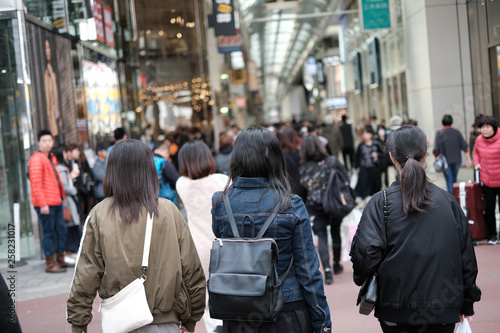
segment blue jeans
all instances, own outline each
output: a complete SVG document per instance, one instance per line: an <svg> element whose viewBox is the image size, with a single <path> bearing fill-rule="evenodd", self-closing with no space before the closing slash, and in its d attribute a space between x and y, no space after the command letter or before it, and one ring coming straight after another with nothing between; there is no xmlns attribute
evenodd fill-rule
<svg viewBox="0 0 500 333"><path fill-rule="evenodd" d="M452 194L453 184L457 182L457 177L461 164L457 163L452 163L454 164L448 164L448 168L444 171L444 174L446 182L448 192Z"/></svg>
<svg viewBox="0 0 500 333"><path fill-rule="evenodd" d="M41 214L40 207L35 207L36 212L37 212L42 229L42 246L45 257L50 257L54 255L54 249L56 253L62 253L65 251L67 228L63 216L63 209L62 204L58 206L49 206L49 214Z"/></svg>

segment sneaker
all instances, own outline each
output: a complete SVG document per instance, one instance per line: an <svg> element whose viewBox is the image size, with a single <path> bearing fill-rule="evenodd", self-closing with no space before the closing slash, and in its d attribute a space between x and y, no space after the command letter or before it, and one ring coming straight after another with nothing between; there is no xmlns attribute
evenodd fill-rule
<svg viewBox="0 0 500 333"><path fill-rule="evenodd" d="M495 245L499 242L495 239L493 238L489 240L488 239L488 244L491 245Z"/></svg>
<svg viewBox="0 0 500 333"><path fill-rule="evenodd" d="M329 285L333 283L333 276L330 268L326 269L325 270L325 284Z"/></svg>
<svg viewBox="0 0 500 333"><path fill-rule="evenodd" d="M341 264L337 263L338 264L334 264L333 269L334 274L337 275L343 272L343 266Z"/></svg>

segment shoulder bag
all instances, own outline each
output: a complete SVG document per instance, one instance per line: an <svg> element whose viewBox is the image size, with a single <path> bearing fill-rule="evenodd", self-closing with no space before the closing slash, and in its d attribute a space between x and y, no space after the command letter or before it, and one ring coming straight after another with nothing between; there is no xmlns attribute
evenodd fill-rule
<svg viewBox="0 0 500 333"><path fill-rule="evenodd" d="M434 168L436 172L444 172L448 167L447 159L443 153L441 136L442 132L440 131L438 132L439 140L439 154L436 158L435 162L434 163Z"/></svg>
<svg viewBox="0 0 500 333"><path fill-rule="evenodd" d="M359 305L359 313L365 315L369 315L374 308L377 301L378 293L378 277L376 273L370 277L366 279L361 288L358 296L357 305ZM386 240L387 238L387 217L388 213L387 208L387 193L385 189L383 190L384 200L384 220L386 231Z"/></svg>
<svg viewBox="0 0 500 333"><path fill-rule="evenodd" d="M144 283L146 280L146 271L148 266L153 220L152 214L148 214L145 237L142 262L142 276L133 281L115 295L109 298L102 300L99 311L102 313L102 328L104 333L123 333L131 331L149 324L153 321L153 317L149 308L144 287Z"/></svg>

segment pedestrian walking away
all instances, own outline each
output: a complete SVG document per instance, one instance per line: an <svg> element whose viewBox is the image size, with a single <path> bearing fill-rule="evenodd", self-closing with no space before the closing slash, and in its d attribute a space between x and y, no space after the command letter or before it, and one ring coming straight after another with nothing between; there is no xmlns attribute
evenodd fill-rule
<svg viewBox="0 0 500 333"><path fill-rule="evenodd" d="M181 176L177 182L177 190L186 210L188 225L198 252L200 259L206 278L208 278L209 274L210 252L214 238L215 238L211 229L211 217L212 197L215 192L223 190L229 179L227 175L216 173L216 165L209 148L202 140L196 140L183 145L179 152L179 165ZM211 318L207 306L203 318L207 332L211 333L217 330L218 326L222 326L222 321Z"/></svg>
<svg viewBox="0 0 500 333"><path fill-rule="evenodd" d="M311 218L313 231L318 237L318 250L323 268L325 284L333 284L333 273L338 274L343 271L343 267L340 263L341 257L341 244L340 227L342 219L333 218L324 210L323 203L323 199L325 195L331 170L334 166L332 160L319 140L316 136L307 136L302 140L300 155L301 153L300 179L301 183L307 190L307 196L306 207ZM330 262L330 253L328 243L328 238L327 227L329 226L332 239L333 259L333 272ZM346 173L347 179L347 173L344 169L342 172Z"/></svg>
<svg viewBox="0 0 500 333"><path fill-rule="evenodd" d="M461 151L465 152L467 161L466 165L469 169L471 166L471 160L469 155L468 146L462 134L456 129L451 127L453 120L452 116L448 114L445 114L442 119L442 124L443 126L440 131L436 134L434 148L433 152L436 158L440 153L445 156L449 167L443 170L446 181L447 189L449 193L452 193L453 188L453 184L457 182L457 177L459 169L462 163L462 158Z"/></svg>
<svg viewBox="0 0 500 333"><path fill-rule="evenodd" d="M88 216L67 303L67 320L72 326L72 332L85 332L92 319L92 307L97 290L103 301L114 296L125 287L142 276L148 277L144 283L145 292L149 309L153 317L152 323L132 331L137 333L152 332L181 332L180 325L190 332L194 332L196 322L201 319L205 303L205 276L193 241L188 227L181 213L171 201L158 197L159 183L151 149L141 141L125 139L117 143L110 153L103 185L105 199L94 207ZM150 240L149 263L147 270L142 268L147 218L148 214L152 216L152 228Z"/></svg>
<svg viewBox="0 0 500 333"><path fill-rule="evenodd" d="M351 260L353 264L353 280L359 286L376 274L378 278L378 294L375 306L375 314L384 333L400 332L440 332L453 333L457 322L474 315L474 303L481 299L481 291L476 284L478 269L473 245L467 220L457 200L448 192L429 182L425 170L427 153L427 136L416 126L404 126L392 132L388 144L391 158L400 176L389 188L374 195L365 207L351 247ZM411 269L404 268L411 264Z"/></svg>
<svg viewBox="0 0 500 333"><path fill-rule="evenodd" d="M322 278L319 268L319 263L313 241L309 217L302 199L296 195L292 195L286 172L285 162L279 141L272 132L262 127L252 127L240 133L235 142L229 175L232 182L222 191L213 195L212 226L215 236L219 238L233 238L233 234L223 200L227 196L234 215L235 221L239 229L250 220L254 221L256 235L275 207L278 212L276 217L265 232L262 238L272 238L276 241L279 251L277 273L280 277L287 269L293 257L293 264L281 287L284 298L284 307L275 322L260 322L258 313L253 321L224 321L223 332L265 332L318 333L331 331L330 311L324 293ZM241 237L249 237L251 227L242 228Z"/></svg>

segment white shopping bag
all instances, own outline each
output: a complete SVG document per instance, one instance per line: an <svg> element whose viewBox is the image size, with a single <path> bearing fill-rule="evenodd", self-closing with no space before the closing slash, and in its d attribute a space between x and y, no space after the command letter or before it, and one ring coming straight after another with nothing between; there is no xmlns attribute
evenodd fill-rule
<svg viewBox="0 0 500 333"><path fill-rule="evenodd" d="M351 260L349 254L353 238L357 229L361 216L362 215L359 209L355 208L344 218L341 225L341 229L343 242L343 253L342 260L345 261Z"/></svg>
<svg viewBox="0 0 500 333"><path fill-rule="evenodd" d="M351 176L350 181L350 187L353 189L355 189L358 181L358 173L354 172Z"/></svg>
<svg viewBox="0 0 500 333"><path fill-rule="evenodd" d="M464 319L461 323L460 322L456 331L456 333L472 333L469 323L467 319L468 318L464 318Z"/></svg>

